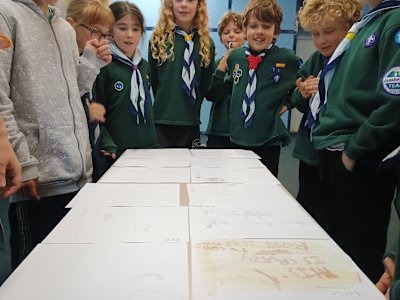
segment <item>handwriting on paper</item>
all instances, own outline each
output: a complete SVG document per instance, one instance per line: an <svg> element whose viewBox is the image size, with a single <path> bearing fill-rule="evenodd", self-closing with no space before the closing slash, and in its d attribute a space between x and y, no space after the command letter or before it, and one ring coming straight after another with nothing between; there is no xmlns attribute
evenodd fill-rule
<svg viewBox="0 0 400 300"><path fill-rule="evenodd" d="M215 240L198 243L193 245L194 251L193 269L200 271L206 290L211 294L222 288L237 289L253 289L282 291L304 289L322 289L342 287L349 287L360 281L357 272L349 259L335 248L329 247L333 244L329 241L303 240Z"/></svg>

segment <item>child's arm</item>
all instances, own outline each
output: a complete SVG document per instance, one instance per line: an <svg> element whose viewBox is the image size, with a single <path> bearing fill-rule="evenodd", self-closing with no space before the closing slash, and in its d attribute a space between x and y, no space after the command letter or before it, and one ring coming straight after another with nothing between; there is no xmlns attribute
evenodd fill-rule
<svg viewBox="0 0 400 300"><path fill-rule="evenodd" d="M17 192L21 185L21 167L19 162L8 139L8 137L2 118L0 117L0 175L0 198L6 198Z"/></svg>
<svg viewBox="0 0 400 300"><path fill-rule="evenodd" d="M78 64L77 66L78 84L79 90L81 96L88 92L92 90L93 84L96 78L99 73L101 68L108 64L111 60L111 52L109 48L108 43L105 39L99 42L95 39L87 41L83 53L79 58L77 46L76 46L76 52Z"/></svg>
<svg viewBox="0 0 400 300"><path fill-rule="evenodd" d="M207 100L214 102L224 99L225 96L228 91L227 92L226 86L225 79L228 69L228 67L227 60L231 51L231 49L229 49L220 60L216 69L212 76L208 92L207 91L208 96Z"/></svg>
<svg viewBox="0 0 400 300"><path fill-rule="evenodd" d="M114 159L116 158L117 146L107 128L104 124L100 124L99 148L102 156L110 156ZM94 85L93 96L97 104L102 105L106 110L108 106L107 101L108 97L104 87L108 84L107 83L108 75L106 68L101 71L96 80Z"/></svg>
<svg viewBox="0 0 400 300"><path fill-rule="evenodd" d="M9 83L11 80L11 72L14 56L13 48L1 50L0 55L1 66L0 71L0 115L2 115L7 131L9 140L22 167L22 181L36 180L39 176L38 167L38 160L30 153L27 141L23 133L19 130L14 113L13 99L10 98L10 87ZM2 28L3 33L11 37L15 35L9 30L13 30L13 29L0 14L0 28ZM23 83L21 83L21 88L23 88Z"/></svg>
<svg viewBox="0 0 400 300"><path fill-rule="evenodd" d="M211 44L210 53L211 60L209 65L205 68L203 68L201 80L199 87L201 95L202 95L207 99L212 99L212 95L211 95L209 90L211 79L215 69L215 46L213 41L210 37Z"/></svg>
<svg viewBox="0 0 400 300"><path fill-rule="evenodd" d="M148 62L150 70L150 80L151 86L153 93L154 97L155 97L157 86L158 81L157 72L157 61L152 57L151 46L149 42L148 57Z"/></svg>

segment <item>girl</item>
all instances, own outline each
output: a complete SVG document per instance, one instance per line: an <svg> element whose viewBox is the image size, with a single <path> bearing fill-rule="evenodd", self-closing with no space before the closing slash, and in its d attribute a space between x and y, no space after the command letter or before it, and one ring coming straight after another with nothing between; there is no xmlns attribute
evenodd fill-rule
<svg viewBox="0 0 400 300"><path fill-rule="evenodd" d="M200 107L209 85L214 66L214 44L207 29L208 21L206 0L163 0L161 6L160 17L151 37L149 48L149 61L151 73L151 82L155 98L154 107L154 115L160 147L178 147L191 148L199 143Z"/></svg>
<svg viewBox="0 0 400 300"><path fill-rule="evenodd" d="M113 160L128 148L151 148L158 145L152 110L149 88L149 65L142 57L140 51L137 47L144 31L144 19L142 13L135 4L120 1L113 3L110 7L114 15L116 22L113 28L114 42L110 45L113 57L112 63L102 70L95 83L95 99L106 107L106 122L101 125L100 143L99 147L102 155L108 158L107 168L112 164Z"/></svg>
<svg viewBox="0 0 400 300"><path fill-rule="evenodd" d="M114 16L111 10L108 6L108 1L104 0L71 0L68 6L66 20L74 27L76 34L76 39L80 55L82 55L84 50L85 45L88 41L92 41L106 45L112 38L111 32L114 24ZM102 163L102 159L98 157L98 138L100 130L98 123L105 122L105 109L103 105L93 101L92 93L88 92L81 97L82 103L84 107L89 127L89 136L92 149L93 173L93 181L96 182L99 178L98 166Z"/></svg>

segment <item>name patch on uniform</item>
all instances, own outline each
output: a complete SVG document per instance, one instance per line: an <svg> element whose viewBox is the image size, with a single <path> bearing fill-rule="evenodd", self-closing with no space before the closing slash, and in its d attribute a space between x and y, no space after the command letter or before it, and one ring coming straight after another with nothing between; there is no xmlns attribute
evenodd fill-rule
<svg viewBox="0 0 400 300"><path fill-rule="evenodd" d="M397 96L400 95L400 66L396 66L392 68L383 76L382 83L384 89L388 94Z"/></svg>
<svg viewBox="0 0 400 300"><path fill-rule="evenodd" d="M236 86L239 82L241 76L242 78L242 71L239 67L239 64L236 64L233 72L234 83Z"/></svg>
<svg viewBox="0 0 400 300"><path fill-rule="evenodd" d="M119 92L123 90L124 89L124 85L123 82L120 81L116 81L114 84L114 89Z"/></svg>
<svg viewBox="0 0 400 300"><path fill-rule="evenodd" d="M372 33L367 39L364 43L364 46L367 47L371 47L377 44L378 40L378 36L374 33Z"/></svg>
<svg viewBox="0 0 400 300"><path fill-rule="evenodd" d="M400 45L400 29L395 35L395 36L394 40L397 45Z"/></svg>

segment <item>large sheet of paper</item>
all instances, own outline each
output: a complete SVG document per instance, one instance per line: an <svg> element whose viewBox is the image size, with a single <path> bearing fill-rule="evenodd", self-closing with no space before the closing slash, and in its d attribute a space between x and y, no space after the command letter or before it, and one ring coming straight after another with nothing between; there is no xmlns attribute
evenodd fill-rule
<svg viewBox="0 0 400 300"><path fill-rule="evenodd" d="M193 300L223 300L240 299L263 300L267 299L280 300L307 299L340 300L346 299L384 300L383 296L347 256L330 240L321 241L315 240L216 240L192 243L192 282Z"/></svg>
<svg viewBox="0 0 400 300"><path fill-rule="evenodd" d="M277 184L280 182L272 174L267 168L256 168L244 169L239 167L221 168L214 168L192 167L191 170L191 183L262 183L266 184L273 183Z"/></svg>
<svg viewBox="0 0 400 300"><path fill-rule="evenodd" d="M168 244L162 243L102 245L88 244L84 245L70 244L39 244L0 288L0 299L9 300L37 299L46 300L146 300L164 299L188 300L188 252L187 245L183 243Z"/></svg>
<svg viewBox="0 0 400 300"><path fill-rule="evenodd" d="M209 184L189 184L187 187L189 198L189 204L192 206L220 206L253 205L262 205L288 208L299 205L297 201L280 185L276 184L251 184L229 183L224 183L216 184L213 183Z"/></svg>
<svg viewBox="0 0 400 300"><path fill-rule="evenodd" d="M166 148L160 149L156 148L158 149L128 149L122 154L120 158L127 159L150 158L159 158L180 157L184 157L189 158L191 155L189 149L177 148Z"/></svg>
<svg viewBox="0 0 400 300"><path fill-rule="evenodd" d="M187 242L189 238L188 231L188 216L187 207L106 207L97 209L84 209L74 208L68 213L45 239L42 243L109 243L138 242Z"/></svg>
<svg viewBox="0 0 400 300"><path fill-rule="evenodd" d="M242 159L226 158L207 158L195 156L191 158L191 166L194 167L217 168L240 168L244 169L257 168L266 168L260 160L247 158Z"/></svg>
<svg viewBox="0 0 400 300"><path fill-rule="evenodd" d="M223 159L231 158L240 159L260 159L260 157L252 151L248 150L236 149L190 149L190 153L195 157Z"/></svg>
<svg viewBox="0 0 400 300"><path fill-rule="evenodd" d="M147 206L154 207L171 206L175 207L180 205L180 184L129 184L87 183L70 202L66 207L69 208L76 207L83 208L116 207Z"/></svg>
<svg viewBox="0 0 400 300"><path fill-rule="evenodd" d="M181 157L177 156L165 157L160 157L156 156L149 158L133 158L121 157L112 165L115 167L147 167L162 168L167 167L165 168L174 167L190 167L191 163L190 162L190 156Z"/></svg>
<svg viewBox="0 0 400 300"><path fill-rule="evenodd" d="M198 241L210 239L245 239L252 238L256 239L271 238L275 238L324 239L330 238L313 219L299 206L294 206L290 208L279 206L268 205L258 206L252 206L210 207L189 207L190 227L190 236L192 241Z"/></svg>
<svg viewBox="0 0 400 300"><path fill-rule="evenodd" d="M190 183L190 168L170 168L136 167L111 167L101 178L99 181L101 183Z"/></svg>

